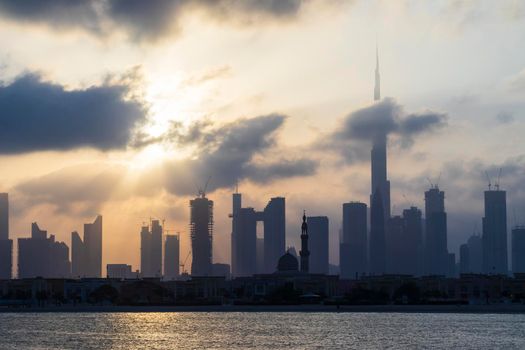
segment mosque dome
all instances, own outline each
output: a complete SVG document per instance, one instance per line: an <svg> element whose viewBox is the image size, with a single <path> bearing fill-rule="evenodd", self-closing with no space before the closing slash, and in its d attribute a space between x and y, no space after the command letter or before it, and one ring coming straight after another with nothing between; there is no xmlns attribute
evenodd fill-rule
<svg viewBox="0 0 525 350"><path fill-rule="evenodd" d="M287 251L283 256L281 256L278 262L277 271L280 272L292 272L297 271L299 270L299 266L297 258L293 256L290 252Z"/></svg>

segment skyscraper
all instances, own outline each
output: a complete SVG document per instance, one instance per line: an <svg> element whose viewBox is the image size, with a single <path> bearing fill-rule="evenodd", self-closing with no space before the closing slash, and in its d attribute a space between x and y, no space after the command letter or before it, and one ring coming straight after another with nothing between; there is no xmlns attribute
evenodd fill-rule
<svg viewBox="0 0 525 350"><path fill-rule="evenodd" d="M460 274L463 274L470 273L469 249L468 244L465 243L460 246L460 259L459 270Z"/></svg>
<svg viewBox="0 0 525 350"><path fill-rule="evenodd" d="M30 238L18 238L18 278L32 278L36 277L53 278L68 278L71 274L71 265L69 261L69 249L65 243L55 241L55 236L51 235L47 238L47 231L40 229L37 223L32 223Z"/></svg>
<svg viewBox="0 0 525 350"><path fill-rule="evenodd" d="M388 224L388 235L385 240L386 246L386 272L389 274L406 274L406 245L408 242L406 241L403 217L396 215L389 219Z"/></svg>
<svg viewBox="0 0 525 350"><path fill-rule="evenodd" d="M307 220L309 233L310 247L310 260L309 269L311 273L328 274L329 270L329 219L325 216L317 216L313 217L308 217Z"/></svg>
<svg viewBox="0 0 525 350"><path fill-rule="evenodd" d="M367 252L368 248L367 241L368 228L367 219L367 204L358 202L343 203L343 224L340 249L340 272L341 278L349 279L359 277L367 272Z"/></svg>
<svg viewBox="0 0 525 350"><path fill-rule="evenodd" d="M213 228L213 201L207 199L202 192L200 196L190 201L190 231L192 251L192 259L191 274L195 276L209 276L212 272L212 250Z"/></svg>
<svg viewBox="0 0 525 350"><path fill-rule="evenodd" d="M482 238L478 235L473 235L467 240L469 259L469 273L476 273L480 274L483 273L483 251Z"/></svg>
<svg viewBox="0 0 525 350"><path fill-rule="evenodd" d="M77 232L72 232L71 236L72 248L71 258L72 264L72 273L74 277L81 277L102 278L102 216L98 215L93 223L84 224L84 240L82 240ZM38 236L43 234L37 232Z"/></svg>
<svg viewBox="0 0 525 350"><path fill-rule="evenodd" d="M374 101L376 101L380 100L380 80L379 63L378 52L378 48L376 45L376 62L375 77L374 96Z"/></svg>
<svg viewBox="0 0 525 350"><path fill-rule="evenodd" d="M140 270L142 277L153 277L156 275L152 272L151 263L151 233L148 225L143 225L141 229L140 236L141 241L140 262Z"/></svg>
<svg viewBox="0 0 525 350"><path fill-rule="evenodd" d="M286 232L285 197L274 197L269 201L264 210L263 216L264 220L264 273L270 273L274 272L280 257L285 254L286 242Z"/></svg>
<svg viewBox="0 0 525 350"><path fill-rule="evenodd" d="M485 274L500 274L505 275L508 273L507 232L506 192L498 189L494 190L489 190L484 192L485 202L485 214L482 221L483 227L483 232L482 236L483 244L483 265Z"/></svg>
<svg viewBox="0 0 525 350"><path fill-rule="evenodd" d="M242 206L242 195L236 191L236 192L232 194L232 212L230 216L232 220L231 246L231 272L233 276L237 276L237 258L239 246L238 242L239 230L239 213Z"/></svg>
<svg viewBox="0 0 525 350"><path fill-rule="evenodd" d="M517 226L512 231L512 269L513 273L525 273L525 227L521 226Z"/></svg>
<svg viewBox="0 0 525 350"><path fill-rule="evenodd" d="M8 193L0 193L0 279L11 279L12 275L12 256L13 242L9 238L9 212Z"/></svg>
<svg viewBox="0 0 525 350"><path fill-rule="evenodd" d="M0 240L8 240L9 238L9 210L8 193L0 193Z"/></svg>
<svg viewBox="0 0 525 350"><path fill-rule="evenodd" d="M242 276L249 276L257 272L270 273L274 271L278 260L284 253L285 249L285 198L279 197L272 198L266 206L263 212L257 211L252 208L242 208L242 198L240 193L234 193L232 197L233 203L231 218L232 218L231 254L232 270L233 277ZM259 243L261 246L257 249L257 222L263 222L264 226L264 237ZM261 266L257 267L257 260Z"/></svg>
<svg viewBox="0 0 525 350"><path fill-rule="evenodd" d="M176 279L179 275L180 253L180 246L179 235L166 235L165 239L164 260L164 279Z"/></svg>
<svg viewBox="0 0 525 350"><path fill-rule="evenodd" d="M86 250L84 244L77 231L71 232L71 253L72 273L72 277L77 278L81 277L85 277L87 272L86 269L86 254L85 256Z"/></svg>
<svg viewBox="0 0 525 350"><path fill-rule="evenodd" d="M433 185L430 189L425 192L425 273L429 275L447 275L449 262L447 243L447 217L444 204L444 192L440 190L437 185Z"/></svg>
<svg viewBox="0 0 525 350"><path fill-rule="evenodd" d="M257 224L256 213L253 208L241 208L238 213L239 216L237 229L236 248L236 264L235 277L242 276L251 276L256 273L257 265Z"/></svg>
<svg viewBox="0 0 525 350"><path fill-rule="evenodd" d="M422 212L416 207L412 207L403 211L404 230L405 248L405 255L403 258L402 268L403 273L418 276L423 274L423 237Z"/></svg>
<svg viewBox="0 0 525 350"><path fill-rule="evenodd" d="M373 139L373 144L371 152L371 193L370 197L371 215L371 226L369 255L370 257L370 272L374 274L382 274L386 272L386 247L385 243L386 227L390 217L390 183L387 178L387 135L383 132L378 132ZM378 51L376 47L376 64L375 77L374 98L375 102L380 100L380 80Z"/></svg>
<svg viewBox="0 0 525 350"><path fill-rule="evenodd" d="M150 257L150 265L151 271L156 278L162 276L162 252L163 232L163 228L159 220L151 220L151 234Z"/></svg>
<svg viewBox="0 0 525 350"><path fill-rule="evenodd" d="M384 217L383 202L381 195L381 191L376 191L372 197L371 214L370 247L369 245L369 270L372 275L381 275L386 273L386 245Z"/></svg>
<svg viewBox="0 0 525 350"><path fill-rule="evenodd" d="M162 267L163 256L162 252L163 232L163 226L161 225L159 220L150 219L150 225L144 225L141 229L140 235L141 243L141 275L144 277L161 277L163 272Z"/></svg>
<svg viewBox="0 0 525 350"><path fill-rule="evenodd" d="M371 152L371 172L372 176L371 187L371 194L370 199L372 203L373 194L377 191L381 191L382 202L384 214L384 223L386 225L391 214L390 211L390 183L387 178L387 135L383 133L379 133L374 136L372 151ZM380 80L379 65L378 50L376 46L376 63L375 76L374 97L374 101L378 101L381 99L380 92Z"/></svg>
<svg viewBox="0 0 525 350"><path fill-rule="evenodd" d="M308 232L308 225L306 221L306 215L304 211L303 216L303 220L301 228L301 240L300 261L301 261L300 268L301 272L308 273L309 271L309 260L310 252L308 246L308 241L309 237Z"/></svg>
<svg viewBox="0 0 525 350"><path fill-rule="evenodd" d="M84 244L86 249L85 253L86 259L86 277L102 278L102 216L98 215L93 223L84 224Z"/></svg>

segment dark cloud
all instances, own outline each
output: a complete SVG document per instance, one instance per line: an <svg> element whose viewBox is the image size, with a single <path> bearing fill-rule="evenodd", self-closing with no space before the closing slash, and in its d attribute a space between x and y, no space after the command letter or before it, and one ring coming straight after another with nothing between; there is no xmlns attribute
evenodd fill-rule
<svg viewBox="0 0 525 350"><path fill-rule="evenodd" d="M340 128L324 139L319 146L335 150L342 154L346 161L350 163L368 159L370 150L370 143L375 139L389 137L396 143L406 148L412 145L415 138L422 134L434 131L446 125L446 114L429 111L421 113L415 113L407 114L401 106L392 99L387 98L370 106L354 111L344 118Z"/></svg>
<svg viewBox="0 0 525 350"><path fill-rule="evenodd" d="M26 0L22 1L12 0L0 0L0 14L7 16L15 20L25 22L32 22L50 25L59 29L70 27L80 27L93 32L100 32L101 29L97 12L95 1L89 0Z"/></svg>
<svg viewBox="0 0 525 350"><path fill-rule="evenodd" d="M141 101L127 98L128 86L107 84L79 90L66 90L63 86L43 81L41 77L35 74L27 74L16 79L11 84L0 86L0 147L0 153L7 154L51 150L66 150L83 147L90 147L102 150L124 148L130 141L136 127L146 119L146 111Z"/></svg>
<svg viewBox="0 0 525 350"><path fill-rule="evenodd" d="M513 122L514 122L515 118L513 114L505 111L504 111L497 113L496 118L497 122L501 124L509 124Z"/></svg>
<svg viewBox="0 0 525 350"><path fill-rule="evenodd" d="M313 175L317 168L317 163L303 158L287 158L267 159L263 162L257 162L254 158L262 155L276 145L275 134L285 121L285 116L277 114L273 114L249 119L241 119L225 125L217 127L209 122L201 122L188 128L188 133L172 133L174 143L181 145L193 145L196 149L193 157L187 159L168 162L164 165L164 177L166 186L170 192L178 194L190 194L195 193L197 187L202 186L208 177L212 177L209 187L210 191L215 189L232 187L236 181L247 180L263 183L282 178Z"/></svg>
<svg viewBox="0 0 525 350"><path fill-rule="evenodd" d="M285 20L295 17L306 3L317 2L326 5L326 1L310 0L152 0L146 1L138 0L0 0L0 12L3 16L17 21L43 23L55 27L61 28L66 27L82 29L103 36L107 35L116 28L124 29L133 40L155 40L170 33L180 30L182 17L191 12L200 12L219 22L246 26L270 20ZM339 1L332 0L327 3L339 3Z"/></svg>

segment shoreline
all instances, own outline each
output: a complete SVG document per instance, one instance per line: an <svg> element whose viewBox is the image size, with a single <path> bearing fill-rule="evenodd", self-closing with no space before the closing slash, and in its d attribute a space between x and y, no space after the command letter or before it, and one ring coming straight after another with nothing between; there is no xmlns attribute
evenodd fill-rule
<svg viewBox="0 0 525 350"><path fill-rule="evenodd" d="M449 313L494 314L525 314L525 304L494 304L492 305L342 305L338 308L334 305L266 305L262 306L242 305L189 306L75 306L59 306L16 308L0 308L0 313L102 313L106 312L139 313L182 312L296 312L356 313Z"/></svg>

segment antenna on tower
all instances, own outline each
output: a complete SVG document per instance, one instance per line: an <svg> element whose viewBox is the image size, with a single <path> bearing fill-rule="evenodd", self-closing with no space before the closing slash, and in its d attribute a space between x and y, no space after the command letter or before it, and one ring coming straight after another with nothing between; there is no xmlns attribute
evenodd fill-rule
<svg viewBox="0 0 525 350"><path fill-rule="evenodd" d="M434 186L434 185L428 176L427 178L426 176L426 179L429 183L431 188L435 187Z"/></svg>

